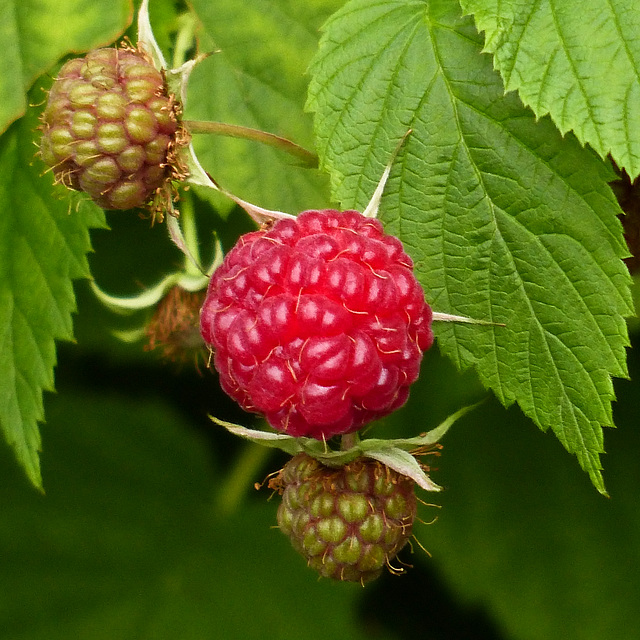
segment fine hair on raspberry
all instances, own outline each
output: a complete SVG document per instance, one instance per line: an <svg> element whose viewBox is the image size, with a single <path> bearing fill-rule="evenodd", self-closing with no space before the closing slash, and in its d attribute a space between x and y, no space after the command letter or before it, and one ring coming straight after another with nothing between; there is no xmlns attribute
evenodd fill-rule
<svg viewBox="0 0 640 640"><path fill-rule="evenodd" d="M417 504L413 480L372 459L360 458L337 468L331 468L303 453L291 459L277 476L270 481L269 486L282 494L282 501L278 509L278 525L282 532L289 537L293 546L322 577L364 584L378 577L386 565L392 573L402 573L402 569L395 569L391 563L411 537L416 516Z"/></svg>
<svg viewBox="0 0 640 640"><path fill-rule="evenodd" d="M423 352L432 345L431 310L413 273L413 263L398 239L385 233L380 222L355 211L309 210L292 219L280 219L269 228L243 235L211 278L200 319L203 338L213 351L213 361L223 389L247 411L263 414L274 429L291 435L325 439L354 431L402 406L407 401L410 385L417 379Z"/></svg>
<svg viewBox="0 0 640 640"><path fill-rule="evenodd" d="M184 167L177 154L178 147L186 144L187 134L179 121L180 107L168 93L163 75L142 51L126 47L95 49L83 57L69 60L62 67L50 90L46 107L42 115L40 154L44 162L52 168L56 181L72 189L86 192L95 203L106 209L125 209L148 206L157 195L162 199L163 189L168 188L171 179L184 177Z"/></svg>

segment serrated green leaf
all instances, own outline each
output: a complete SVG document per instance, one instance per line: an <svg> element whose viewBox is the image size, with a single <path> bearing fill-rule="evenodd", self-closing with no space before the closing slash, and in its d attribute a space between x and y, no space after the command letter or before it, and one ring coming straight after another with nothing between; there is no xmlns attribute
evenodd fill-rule
<svg viewBox="0 0 640 640"><path fill-rule="evenodd" d="M640 23L640 12L635 0L586 0L578 6L571 3L542 3L532 0L514 3L495 0L462 0L461 5L466 12L473 13L478 29L486 33L485 50L494 54L495 65L503 77L506 90L517 90L524 103L532 108L539 118L549 113L561 132L573 131L582 142L590 144L603 158L611 154L617 164L627 170L632 179L640 174Z"/></svg>
<svg viewBox="0 0 640 640"><path fill-rule="evenodd" d="M319 24L341 3L336 0L302 3L280 0L264 0L248 3L241 0L225 0L213 3L206 0L195 0L190 3L202 24L199 33L200 52L216 51L196 67L190 79L185 119L217 121L259 129L288 139L313 152L314 143L311 118L303 112L308 80L306 67L317 46ZM221 186L244 199L264 207L295 214L304 209L326 206L328 202L326 178L317 171L298 166L290 156L259 143L220 136L197 134L194 138L194 147L201 162ZM214 200L220 206L219 196Z"/></svg>
<svg viewBox="0 0 640 640"><path fill-rule="evenodd" d="M123 31L132 18L132 0L119 0L106 3L97 3L90 0L0 0L0 40L2 44L0 51L0 67L2 74L0 85L0 133L4 132L11 122L22 115L27 107L26 93L36 78L49 69L59 58L68 53L83 51L113 42Z"/></svg>
<svg viewBox="0 0 640 640"><path fill-rule="evenodd" d="M34 155L35 113L13 125L0 139L0 277L0 431L11 446L32 483L38 488L42 487L39 460L40 438L37 422L43 419L43 390L53 390L53 371L56 360L55 339L69 340L73 338L71 313L76 310L72 279L90 276L85 254L90 250L88 231L89 226L104 226L104 213L93 205L83 201L75 208L54 194L51 179L42 176L44 166Z"/></svg>
<svg viewBox="0 0 640 640"><path fill-rule="evenodd" d="M625 351L628 341L624 316L632 313L628 273L620 259L626 252L616 203L607 184L614 174L571 136L562 139L549 120L538 121L513 95L506 95L488 56L481 56L481 42L470 19L463 19L454 1L393 0L377 2L353 0L329 20L313 65L309 105L314 112L321 161L331 174L334 195L347 207L364 208L392 150L409 128L413 131L399 157L383 198L381 216L389 231L399 236L416 262L416 270L434 310L499 323L507 326L468 326L440 323L436 328L439 346L462 369L475 365L483 383L507 406L515 401L544 430L551 427L568 451L574 452L598 489L604 492L599 455L603 450L602 425L611 425L612 376L626 376Z"/></svg>
<svg viewBox="0 0 640 640"><path fill-rule="evenodd" d="M10 640L126 639L137 640L260 640L268 636L280 640L362 640L369 636L353 612L363 590L318 580L275 527L277 506L265 490L224 517L215 506L224 477L213 468L208 444L172 407L157 399L142 400L115 395L74 393L69 387L47 405L49 435L43 465L49 479L46 498L27 490L0 453L0 502L4 514L0 522L0 553L4 559L0 579L0 627Z"/></svg>

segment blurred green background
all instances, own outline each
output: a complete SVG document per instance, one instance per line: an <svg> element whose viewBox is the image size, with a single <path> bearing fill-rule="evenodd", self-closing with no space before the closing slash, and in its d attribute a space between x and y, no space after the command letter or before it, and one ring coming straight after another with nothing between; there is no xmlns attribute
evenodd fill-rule
<svg viewBox="0 0 640 640"><path fill-rule="evenodd" d="M85 283L78 283L77 343L60 346L56 394L47 394L42 462L46 495L39 495L27 482L7 446L0 447L0 558L0 631L6 640L95 639L393 638L522 640L634 639L639 636L640 513L637 492L640 482L637 455L640 449L637 351L630 350L631 381L617 381L617 429L606 430L605 476L611 499L603 498L553 436L542 434L515 409L505 410L492 398L456 424L446 436L432 476L446 489L440 494L420 494L443 508L421 507L420 517L435 524L418 524L414 532L431 557L416 545L402 557L415 567L402 577L387 575L368 587L320 582L274 526L278 497L252 486L280 467L287 458L231 437L208 419L208 414L250 426L253 419L241 413L219 390L215 376L204 368L167 363L138 344L124 345L110 331L142 321L143 316L124 321L98 305ZM110 230L93 231L92 269L98 283L109 292L124 293L154 283L165 267L180 258L165 239L166 230L130 214L109 214ZM425 357L422 376L406 408L372 428L372 436L414 435L434 426L451 412L486 395L472 374L459 375L434 347ZM196 211L214 227L217 218L208 204L195 199ZM245 216L233 211L226 227L236 232L246 227Z"/></svg>

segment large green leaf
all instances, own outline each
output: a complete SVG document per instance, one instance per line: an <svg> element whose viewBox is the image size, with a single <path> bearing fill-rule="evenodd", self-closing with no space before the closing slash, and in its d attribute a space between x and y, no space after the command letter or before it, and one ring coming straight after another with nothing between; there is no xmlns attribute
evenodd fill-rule
<svg viewBox="0 0 640 640"><path fill-rule="evenodd" d="M125 640L257 640L267 637L282 640L359 640L368 637L353 616L354 603L363 591L358 585L337 585L327 581L319 582L276 527L276 504L265 491L244 502L230 515L221 514L216 506L224 480L211 466L211 453L189 424L158 398L143 401L118 395L76 395L68 388L48 405L48 438L43 463L48 479L46 497L31 491L1 457L0 503L3 516L0 522L0 553L4 561L0 577L0 624L4 637L14 640L112 639Z"/></svg>
<svg viewBox="0 0 640 640"><path fill-rule="evenodd" d="M186 119L219 121L259 129L287 138L311 151L314 146L311 117L303 112L308 80L306 67L317 46L319 24L342 2L331 0L299 3L286 0L263 0L247 3L242 0L224 0L213 3L206 0L193 0L191 4L201 23L199 34L201 51L217 51L197 66L190 79L186 115ZM316 171L301 167L289 156L258 143L217 136L197 135L193 143L199 158L205 167L220 184L237 195L261 206L293 213L327 204L326 179Z"/></svg>
<svg viewBox="0 0 640 640"><path fill-rule="evenodd" d="M314 111L321 161L331 174L334 195L347 207L364 208L395 145L410 127L413 131L400 155L387 188L381 214L388 230L400 236L416 262L416 269L433 309L502 324L506 326L437 326L438 346L462 369L475 365L483 382L507 406L515 401L544 430L551 427L567 449L576 455L598 489L604 492L599 455L603 450L602 425L611 425L612 376L626 376L625 349L628 342L624 315L632 313L628 272L620 259L626 252L616 203L607 184L614 174L592 153L583 149L571 135L563 139L549 120L538 121L513 95L506 95L488 56L481 56L481 41L470 20L461 18L455 1L393 0L382 1L352 0L329 20L312 67L309 107Z"/></svg>
<svg viewBox="0 0 640 640"><path fill-rule="evenodd" d="M517 90L524 103L531 107L538 117L549 114L562 132L573 131L581 141L589 144L604 158L610 153L619 166L624 167L633 179L640 174L640 27L640 12L635 0L586 0L577 5L570 2L539 2L532 0L517 2L501 2L497 0L460 0L464 10L473 14L478 28L486 33L485 50L494 54L495 65L503 77L506 90Z"/></svg>
<svg viewBox="0 0 640 640"><path fill-rule="evenodd" d="M9 124L24 113L27 107L26 92L37 77L49 69L61 57L70 52L86 51L97 46L109 44L121 34L132 18L132 0L118 0L105 3L97 3L92 0L0 0L0 38L2 45L0 52L0 67L2 74L0 85L0 133L6 130Z"/></svg>
<svg viewBox="0 0 640 640"><path fill-rule="evenodd" d="M53 190L51 179L42 177L43 165L34 155L33 134L35 126L34 113L11 126L0 140L0 286L0 429L5 439L14 449L18 460L35 486L41 487L39 459L40 438L36 422L43 419L42 391L53 389L53 371L56 360L55 339L72 339L72 312L76 309L72 279L90 276L85 254L90 250L88 230L90 226L104 225L104 215L97 207L83 200L74 208Z"/></svg>

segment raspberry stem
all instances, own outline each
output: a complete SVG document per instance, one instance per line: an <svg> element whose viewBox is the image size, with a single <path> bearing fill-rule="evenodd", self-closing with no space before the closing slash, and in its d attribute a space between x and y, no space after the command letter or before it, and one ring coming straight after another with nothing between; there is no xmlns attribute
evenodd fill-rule
<svg viewBox="0 0 640 640"><path fill-rule="evenodd" d="M195 34L197 23L195 16L190 13L185 13L176 18L179 26L175 41L173 58L172 59L172 66L175 70L180 67L189 60L188 55L189 50L194 46L195 40Z"/></svg>
<svg viewBox="0 0 640 640"><path fill-rule="evenodd" d="M271 453L266 447L256 446L252 443L248 443L238 456L230 473L224 483L219 489L216 506L223 515L230 515L235 513L242 504L249 488L253 486Z"/></svg>
<svg viewBox="0 0 640 640"><path fill-rule="evenodd" d="M308 168L318 168L318 157L313 153L283 137L256 129L248 127L219 122L186 120L182 122L191 134L211 134L250 140L259 142L288 153L301 161L302 165Z"/></svg>

